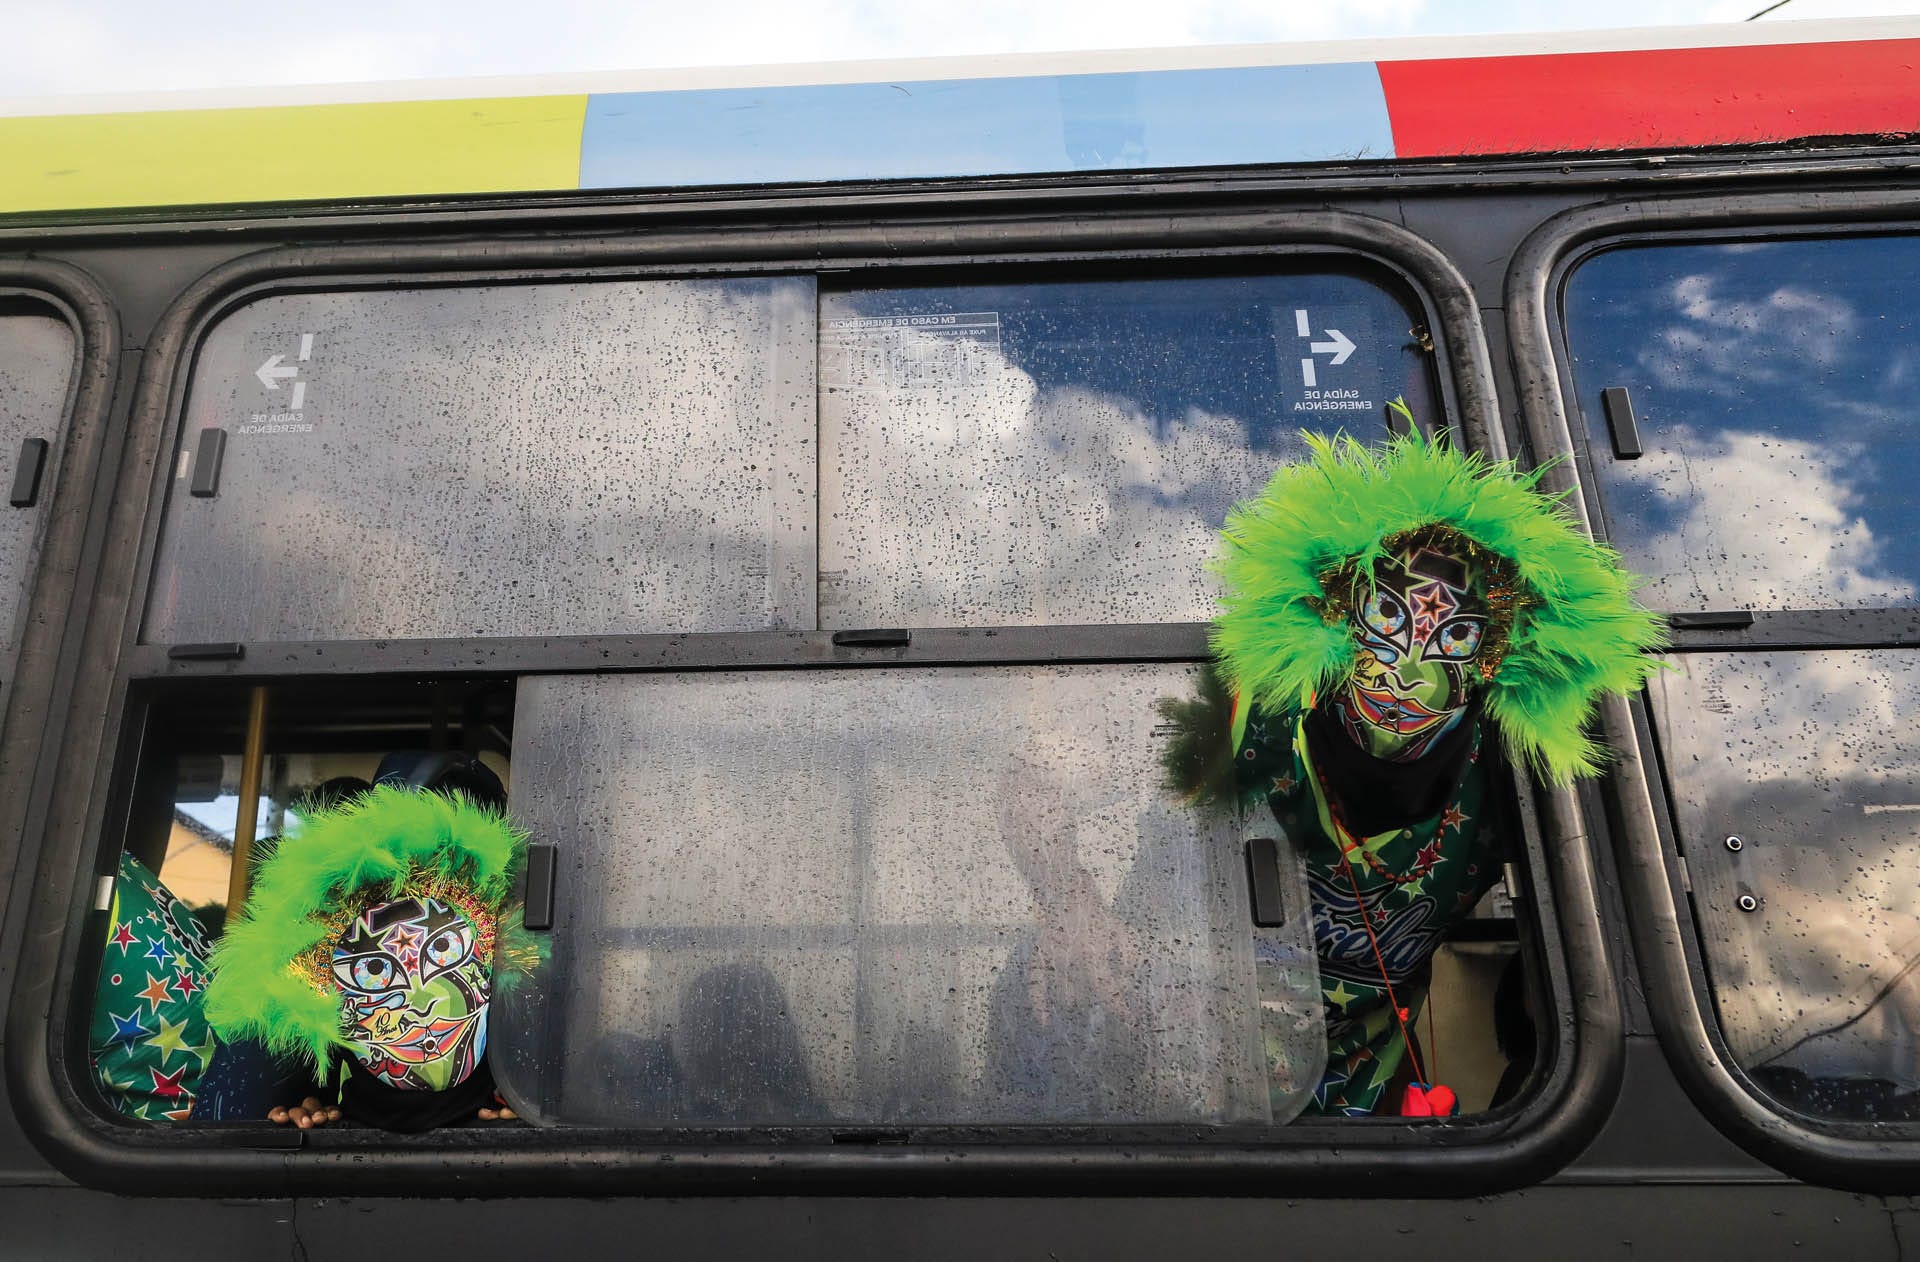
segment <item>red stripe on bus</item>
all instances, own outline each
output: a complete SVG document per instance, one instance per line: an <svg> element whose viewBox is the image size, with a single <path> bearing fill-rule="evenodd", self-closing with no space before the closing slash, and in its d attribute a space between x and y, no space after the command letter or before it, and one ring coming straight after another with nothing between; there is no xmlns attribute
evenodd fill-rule
<svg viewBox="0 0 1920 1262"><path fill-rule="evenodd" d="M1746 143L1809 136L1871 134L1920 130L1920 39L1382 62L1378 66L1387 101L1396 157L1664 147Z"/></svg>

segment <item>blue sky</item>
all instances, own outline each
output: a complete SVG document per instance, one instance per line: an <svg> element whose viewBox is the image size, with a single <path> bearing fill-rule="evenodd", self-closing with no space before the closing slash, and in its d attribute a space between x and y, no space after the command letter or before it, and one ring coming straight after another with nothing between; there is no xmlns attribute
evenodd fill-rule
<svg viewBox="0 0 1920 1262"><path fill-rule="evenodd" d="M496 75L1279 41L1526 32L1739 21L1767 0L1614 0L1609 4L1570 5L1543 0L1079 0L634 0L625 5L589 0L337 0L318 6L262 5L256 0L0 0L0 98L77 93L128 92ZM1911 13L1917 0L1793 0L1765 21Z"/></svg>

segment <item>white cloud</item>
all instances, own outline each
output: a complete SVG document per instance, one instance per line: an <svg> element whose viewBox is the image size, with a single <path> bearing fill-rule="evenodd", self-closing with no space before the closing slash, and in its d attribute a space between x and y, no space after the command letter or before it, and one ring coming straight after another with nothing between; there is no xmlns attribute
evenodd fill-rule
<svg viewBox="0 0 1920 1262"><path fill-rule="evenodd" d="M1206 620L1212 616L1214 586L1203 568L1227 505L1256 491L1271 472L1275 454L1250 446L1242 421L1193 408L1157 423L1130 399L1074 386L1043 387L994 348L966 347L967 361L911 382L897 375L900 363L934 361L952 345L909 333L892 361L854 361L853 387L822 391L822 618L831 626L1040 624ZM836 378L831 350L824 357L826 383Z"/></svg>
<svg viewBox="0 0 1920 1262"><path fill-rule="evenodd" d="M1757 299L1738 299L1722 296L1712 275L1696 274L1677 279L1666 292L1672 310L1683 319L1656 330L1641 357L1643 364L1662 385L1744 398L1756 387L1803 377L1808 369L1832 368L1844 359L1856 339L1861 321L1850 303L1833 295L1784 285ZM1773 348L1789 346L1792 354L1773 355Z"/></svg>
<svg viewBox="0 0 1920 1262"><path fill-rule="evenodd" d="M1636 565L1654 576L1641 595L1651 607L1670 609L1854 608L1912 603L1917 593L1913 581L1887 568L1886 545L1860 513L1864 500L1848 475L1861 454L1845 445L1823 446L1770 434L1731 430L1708 436L1680 424L1663 433L1661 442L1630 466L1619 466L1637 493L1650 499L1644 542L1634 549Z"/></svg>

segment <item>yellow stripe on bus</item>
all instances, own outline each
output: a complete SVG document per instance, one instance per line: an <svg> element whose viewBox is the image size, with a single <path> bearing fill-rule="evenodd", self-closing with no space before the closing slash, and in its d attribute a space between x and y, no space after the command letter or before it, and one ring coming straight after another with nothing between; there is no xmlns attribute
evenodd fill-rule
<svg viewBox="0 0 1920 1262"><path fill-rule="evenodd" d="M0 211L20 211L330 199L428 193L444 194L569 189L578 187L580 141L588 97L581 95L86 115L0 118Z"/></svg>

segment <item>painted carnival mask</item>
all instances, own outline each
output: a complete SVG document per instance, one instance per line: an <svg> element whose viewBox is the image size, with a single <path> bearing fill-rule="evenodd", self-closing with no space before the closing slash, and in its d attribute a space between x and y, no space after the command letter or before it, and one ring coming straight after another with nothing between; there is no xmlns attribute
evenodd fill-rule
<svg viewBox="0 0 1920 1262"><path fill-rule="evenodd" d="M1504 640L1504 625L1496 625L1485 594L1489 577L1469 546L1448 531L1429 531L1399 543L1376 565L1370 590L1362 583L1355 592L1350 612L1357 651L1355 671L1335 706L1351 738L1378 758L1408 762L1421 756L1465 717L1474 692L1498 664L1497 640Z"/></svg>
<svg viewBox="0 0 1920 1262"><path fill-rule="evenodd" d="M387 1085L407 1089L444 1090L467 1079L485 1052L488 1005L492 988L491 927L474 919L491 920L484 910L468 911L432 896L397 898L369 906L354 919L334 942L331 971L341 997L343 1033L356 1060Z"/></svg>

